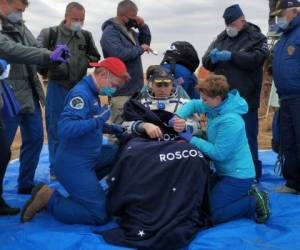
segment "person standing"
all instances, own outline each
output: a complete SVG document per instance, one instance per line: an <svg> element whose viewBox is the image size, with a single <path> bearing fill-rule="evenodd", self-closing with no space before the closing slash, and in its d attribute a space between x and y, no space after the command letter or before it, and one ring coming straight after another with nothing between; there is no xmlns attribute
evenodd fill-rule
<svg viewBox="0 0 300 250"><path fill-rule="evenodd" d="M56 191L42 183L36 186L33 191L31 199L25 204L21 214L21 222L29 222L41 209L46 208L55 218L64 223L71 224L103 224L107 222L106 199L105 194L99 183L98 178L104 177L106 173L102 171L108 163L113 161L116 154L115 147L111 147L109 152L103 150L102 143L103 128L110 128L114 133L118 133L122 131L118 125L108 125L104 123L110 118L110 112L108 108L100 104L98 94L110 95L127 80L128 76L125 64L117 58L108 58L100 62L92 64L95 68L94 73L83 78L69 93L66 99L65 106L58 123L58 134L60 139L60 143L57 151L55 169L56 174L59 181L70 195L66 198ZM102 172L102 176L96 175L98 171Z"/></svg>
<svg viewBox="0 0 300 250"><path fill-rule="evenodd" d="M11 63L11 68L10 75L6 81L10 86L20 105L20 111L18 115L12 118L8 116L4 118L5 129L9 145L11 145L14 139L18 127L20 126L22 141L20 153L20 172L18 180L18 194L30 194L34 184L34 175L38 164L39 158L43 143L43 128L41 108L40 105L44 105L44 95L42 87L37 75L37 67L34 65L18 63ZM12 11L7 17L2 19L2 30L1 32L11 40L27 46L38 47L36 40L24 23L22 16L23 13L29 4L27 0L9 0L8 3Z"/></svg>
<svg viewBox="0 0 300 250"><path fill-rule="evenodd" d="M50 51L46 49L42 49L30 46L23 45L23 44L10 39L10 37L7 37L4 33L0 32L0 56L6 60L1 60L1 71L3 71L1 77L2 79L7 78L8 74L8 70L7 61L11 63L17 63L45 65L53 63L60 63L65 61L64 57L68 55L68 48L65 46L61 46L57 47L54 51ZM20 210L17 208L11 207L7 204L3 198L3 181L7 166L11 156L10 146L8 142L2 115L1 113L0 116L0 162L0 215L13 215L19 213ZM0 26L3 31L3 22L7 16L13 14L13 9L9 7L7 0L0 0ZM1 94L0 95L0 110L5 104Z"/></svg>
<svg viewBox="0 0 300 250"><path fill-rule="evenodd" d="M9 145L6 136L3 122L2 113L1 111L4 105L4 101L2 97L2 82L0 82L0 142L0 196L0 216L3 215L14 215L19 213L20 209L18 208L10 207L5 201L2 196L3 192L3 181L7 166L10 159L11 153ZM0 59L0 81L1 81L7 77L5 75L9 69L7 62L4 60Z"/></svg>
<svg viewBox="0 0 300 250"><path fill-rule="evenodd" d="M277 17L277 24L282 34L279 40L275 45L273 49L273 54L272 69L274 82L279 96L280 104L280 117L279 121L281 150L284 158L282 170L283 176L286 182L283 186L276 188L275 191L283 193L300 194L300 115L299 111L300 99L300 76L299 72L300 54L299 40L300 32L300 16L299 11L300 3L295 0L280 0L275 11L271 14Z"/></svg>
<svg viewBox="0 0 300 250"><path fill-rule="evenodd" d="M86 75L90 62L96 62L100 60L100 55L96 47L91 32L82 29L85 17L85 10L83 6L76 2L71 2L66 6L65 19L57 26L44 29L40 33L37 39L40 46L48 49L52 49L58 44L66 44L70 49L71 56L66 64L61 64L54 67L44 68L40 69L40 72L45 75L48 79L46 101L45 112L46 110L46 122L48 139L48 143L50 167L50 178L55 180L54 164L56 153L59 142L57 132L57 123L60 115L63 110L65 99L69 91L82 77Z"/></svg>
<svg viewBox="0 0 300 250"><path fill-rule="evenodd" d="M258 156L258 110L260 102L260 95L262 83L263 71L263 64L268 55L267 39L256 25L246 21L245 17L239 5L235 4L225 9L223 16L226 27L224 31L219 34L217 38L209 47L202 59L204 67L216 74L225 75L229 83L230 89L237 89L241 95L247 102L250 110L242 116L245 122L247 137L255 167L256 175L256 180L259 181L262 174L262 164Z"/></svg>
<svg viewBox="0 0 300 250"><path fill-rule="evenodd" d="M130 0L124 0L119 3L117 9L117 15L115 18L111 18L103 23L102 28L103 33L100 42L104 57L116 57L120 59L125 63L131 78L126 86L119 88L113 96L112 101L112 122L117 123L122 123L123 104L135 93L138 92L142 89L144 83L144 79L141 56L144 52L152 52L152 49L150 48L151 36L150 30L148 26L141 17L137 16L138 12L138 8L135 3ZM137 27L138 33L132 29Z"/></svg>

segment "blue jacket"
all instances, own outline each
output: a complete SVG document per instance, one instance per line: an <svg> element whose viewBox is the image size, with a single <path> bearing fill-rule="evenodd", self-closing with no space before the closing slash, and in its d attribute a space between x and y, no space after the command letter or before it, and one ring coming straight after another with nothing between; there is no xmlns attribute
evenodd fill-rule
<svg viewBox="0 0 300 250"><path fill-rule="evenodd" d="M142 89L144 82L144 78L142 65L141 56L144 52L143 48L139 45L146 44L150 45L151 39L151 34L149 28L146 24L142 27L139 28L139 32L137 33L132 29L126 32L126 28L118 22L115 18L111 18L102 24L102 29L103 33L100 42L102 49L104 57L116 57L123 61L126 65L129 74L131 78L127 84L123 87L117 90L114 96L131 96Z"/></svg>
<svg viewBox="0 0 300 250"><path fill-rule="evenodd" d="M278 92L280 99L288 98L296 95L300 96L300 13L292 20L287 29L284 30L282 35L279 41L275 45L273 49L273 58L272 67L274 82Z"/></svg>
<svg viewBox="0 0 300 250"><path fill-rule="evenodd" d="M212 109L200 100L193 100L180 108L176 113L179 117L186 118L195 113L202 114L206 114L207 118L207 134L208 140L196 137L192 137L191 143L201 150L200 151L212 159L218 175L223 176L229 176L242 179L251 178L255 178L255 173L254 166L246 135L244 122L241 116L248 112L248 106L246 102L239 94L236 90L229 91L228 97L218 106Z"/></svg>
<svg viewBox="0 0 300 250"><path fill-rule="evenodd" d="M60 149L67 150L75 154L80 154L92 156L99 155L102 145L102 132L103 128L98 126L95 116L100 114L102 110L98 96L98 92L91 76L86 76L73 88L70 91L66 99L64 109L58 122L58 134L60 141Z"/></svg>
<svg viewBox="0 0 300 250"><path fill-rule="evenodd" d="M197 99L199 98L199 94L195 89L196 86L198 81L197 78L194 73L193 73L188 69L182 65L181 64L177 64L175 65L175 69L174 76L175 80L179 78L182 78L184 82L183 81L182 86L187 93L191 99ZM162 66L166 68L171 70L171 65L169 64L163 64Z"/></svg>

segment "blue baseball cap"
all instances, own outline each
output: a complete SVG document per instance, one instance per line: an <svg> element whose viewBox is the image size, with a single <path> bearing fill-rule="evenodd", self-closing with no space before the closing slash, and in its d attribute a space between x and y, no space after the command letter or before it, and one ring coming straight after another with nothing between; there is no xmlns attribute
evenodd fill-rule
<svg viewBox="0 0 300 250"><path fill-rule="evenodd" d="M242 10L238 4L234 4L226 8L224 12L223 17L225 21L226 25L227 25L233 22L239 18L244 15L242 11Z"/></svg>

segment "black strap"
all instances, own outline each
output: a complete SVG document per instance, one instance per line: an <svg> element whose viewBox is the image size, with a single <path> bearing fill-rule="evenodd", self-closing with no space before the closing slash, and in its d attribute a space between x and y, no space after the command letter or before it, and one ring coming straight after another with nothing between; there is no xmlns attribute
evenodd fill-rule
<svg viewBox="0 0 300 250"><path fill-rule="evenodd" d="M51 27L49 30L49 42L48 49L50 50L54 50L55 48L58 37L58 27ZM82 33L84 37L86 44L86 52L88 52L90 51L91 43L91 39L88 32L84 30L82 30ZM73 39L73 36L72 37Z"/></svg>
<svg viewBox="0 0 300 250"><path fill-rule="evenodd" d="M48 49L50 50L54 50L55 48L58 36L58 27L51 27L49 30L49 38Z"/></svg>

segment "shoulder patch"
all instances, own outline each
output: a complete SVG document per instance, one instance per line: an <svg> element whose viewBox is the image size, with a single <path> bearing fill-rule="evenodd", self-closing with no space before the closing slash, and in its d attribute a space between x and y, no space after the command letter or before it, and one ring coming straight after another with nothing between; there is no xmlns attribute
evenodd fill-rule
<svg viewBox="0 0 300 250"><path fill-rule="evenodd" d="M83 108L85 104L83 99L81 98L83 97L76 96L78 97L73 97L70 102L71 109L72 108L73 108L77 110L79 110L83 109Z"/></svg>

